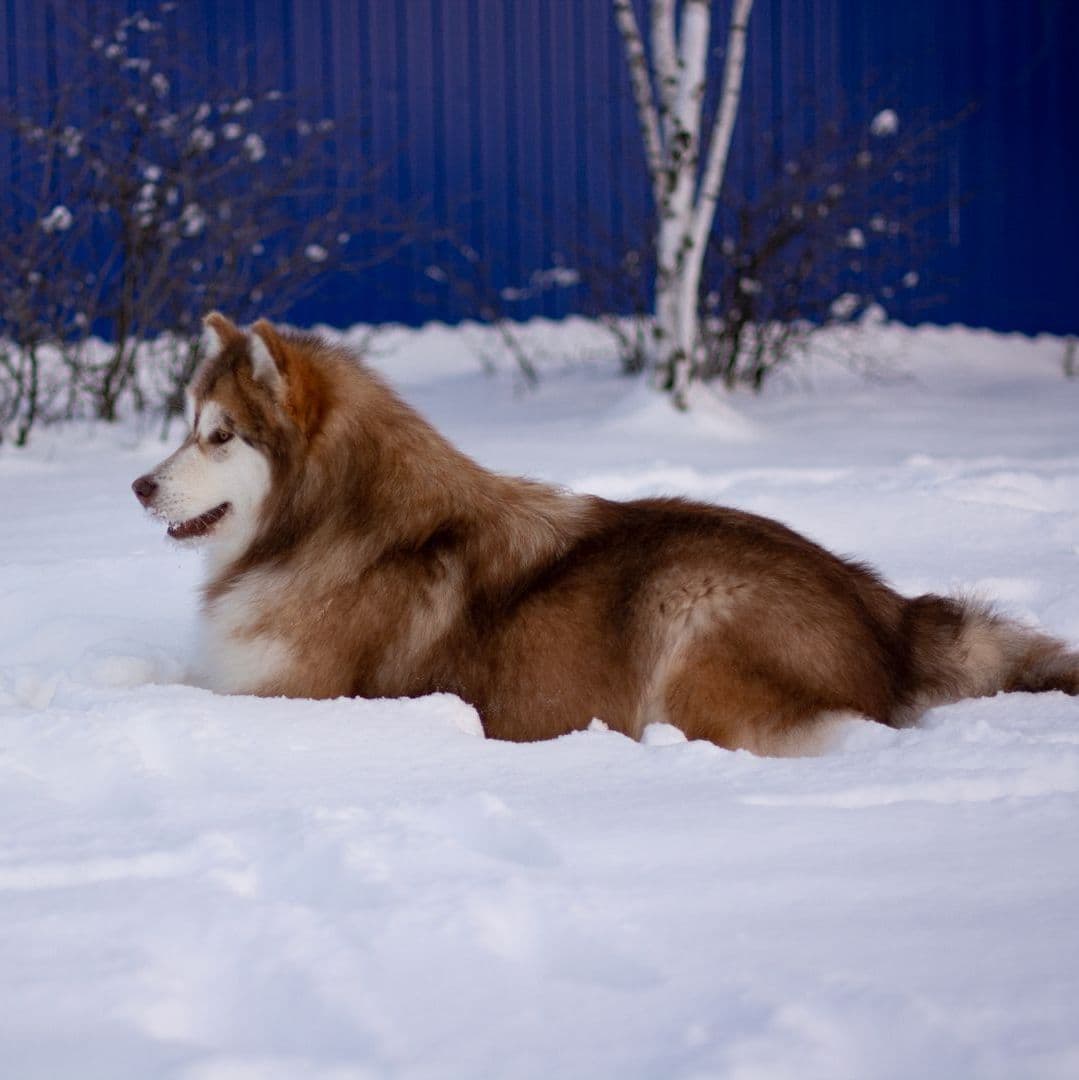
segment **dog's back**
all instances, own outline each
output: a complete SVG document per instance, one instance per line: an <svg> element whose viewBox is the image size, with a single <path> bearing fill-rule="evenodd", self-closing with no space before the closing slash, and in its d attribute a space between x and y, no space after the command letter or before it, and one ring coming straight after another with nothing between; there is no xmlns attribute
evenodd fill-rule
<svg viewBox="0 0 1079 1080"><path fill-rule="evenodd" d="M905 600L861 565L844 561L775 522L744 513L674 500L650 500L625 504L595 501L576 541L564 552L495 590L475 590L457 627L447 637L436 680L424 689L450 689L477 705L489 735L520 740L547 738L587 725L593 717L634 738L651 722L668 722L693 737L767 753L798 749L821 718L852 713L895 726L909 723L929 706L1004 689L1079 690L1079 661L1056 643L976 608L934 595Z"/></svg>

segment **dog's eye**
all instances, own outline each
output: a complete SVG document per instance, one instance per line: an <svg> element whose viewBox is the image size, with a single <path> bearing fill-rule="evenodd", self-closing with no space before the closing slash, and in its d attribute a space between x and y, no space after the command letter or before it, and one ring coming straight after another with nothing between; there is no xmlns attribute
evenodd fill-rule
<svg viewBox="0 0 1079 1080"><path fill-rule="evenodd" d="M208 441L213 445L222 445L230 441L233 437L232 433L224 429L218 429L209 436Z"/></svg>

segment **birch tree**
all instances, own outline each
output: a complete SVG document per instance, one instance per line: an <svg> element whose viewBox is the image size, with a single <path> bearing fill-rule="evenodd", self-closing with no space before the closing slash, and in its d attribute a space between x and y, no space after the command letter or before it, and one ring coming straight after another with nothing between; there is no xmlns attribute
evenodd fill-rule
<svg viewBox="0 0 1079 1080"><path fill-rule="evenodd" d="M747 29L754 0L732 0L718 106L707 144L702 136L702 115L709 75L708 54L713 0L650 0L650 51L645 45L631 0L613 0L614 16L624 44L657 218L655 245L656 277L654 293L655 365L661 384L672 393L676 404L684 408L686 387L696 374L696 361L701 340L699 301L701 272L723 183L743 82Z"/></svg>

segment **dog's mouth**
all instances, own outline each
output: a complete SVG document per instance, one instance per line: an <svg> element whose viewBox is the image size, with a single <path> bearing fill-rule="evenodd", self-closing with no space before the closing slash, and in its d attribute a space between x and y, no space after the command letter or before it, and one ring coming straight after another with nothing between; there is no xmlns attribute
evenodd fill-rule
<svg viewBox="0 0 1079 1080"><path fill-rule="evenodd" d="M174 539L183 540L201 537L209 534L230 509L230 503L226 502L196 517L182 522L170 523L167 530L168 535Z"/></svg>

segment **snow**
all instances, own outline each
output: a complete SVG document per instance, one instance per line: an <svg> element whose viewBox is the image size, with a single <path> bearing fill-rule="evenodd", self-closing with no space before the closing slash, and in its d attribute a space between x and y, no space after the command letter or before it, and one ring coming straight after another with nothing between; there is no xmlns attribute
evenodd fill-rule
<svg viewBox="0 0 1079 1080"><path fill-rule="evenodd" d="M129 482L165 454L153 423L41 429L29 451L0 450L0 956L0 1054L7 1076L208 1080L383 1077L857 1078L1075 1076L1079 1071L1079 702L1057 695L1012 695L941 708L913 731L851 726L821 758L766 760L690 741L660 725L637 745L603 728L525 747L482 740L474 712L456 699L316 702L217 697L185 681L194 636L199 557L170 545L131 497ZM1079 381L1063 378L1064 342L949 328L868 327L833 331L761 398L700 392L681 415L641 382L618 378L603 327L576 319L530 323L518 332L544 377L526 393L495 333L475 324L347 333L446 433L487 465L621 498L664 492L716 500L779 517L836 549L872 560L904 591L961 589L994 596L1009 613L1079 642Z"/></svg>
<svg viewBox="0 0 1079 1080"><path fill-rule="evenodd" d="M183 209L180 216L180 221L183 235L188 237L200 234L206 228L207 220L205 211L196 203L189 203Z"/></svg>
<svg viewBox="0 0 1079 1080"><path fill-rule="evenodd" d="M200 124L192 130L189 140L191 148L196 151L204 152L210 149L214 146L216 139L214 133Z"/></svg>
<svg viewBox="0 0 1079 1080"><path fill-rule="evenodd" d="M893 135L898 131L899 121L897 113L889 108L881 111L875 115L870 124L870 131L872 135L879 137Z"/></svg>
<svg viewBox="0 0 1079 1080"><path fill-rule="evenodd" d="M863 231L855 226L848 230L843 240L844 245L849 248L859 250L865 248L866 244L865 235Z"/></svg>
<svg viewBox="0 0 1079 1080"><path fill-rule="evenodd" d="M72 212L63 204L58 204L52 208L46 216L41 219L40 226L47 233L68 231L74 220Z"/></svg>
<svg viewBox="0 0 1079 1080"><path fill-rule="evenodd" d="M580 283L580 273L572 268L561 265L535 271L530 274L528 287L503 287L500 291L500 295L503 299L511 301L526 299L554 288L567 288ZM425 273L434 280L445 280L445 275L438 267L427 267Z"/></svg>
<svg viewBox="0 0 1079 1080"><path fill-rule="evenodd" d="M839 295L829 306L829 312L835 319L846 320L852 316L862 301L861 296L850 292Z"/></svg>
<svg viewBox="0 0 1079 1080"><path fill-rule="evenodd" d="M254 162L258 162L264 158L266 154L266 148L263 139L257 133L249 133L244 139L244 151L249 161Z"/></svg>

